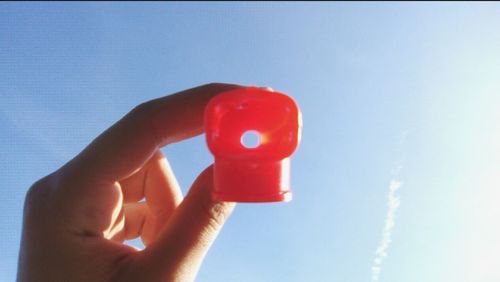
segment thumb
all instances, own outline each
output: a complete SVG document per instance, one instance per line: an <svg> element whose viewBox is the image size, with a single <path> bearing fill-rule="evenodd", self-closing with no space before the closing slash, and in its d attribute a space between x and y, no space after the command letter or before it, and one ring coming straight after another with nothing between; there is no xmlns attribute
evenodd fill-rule
<svg viewBox="0 0 500 282"><path fill-rule="evenodd" d="M145 270L150 269L146 276L150 276L155 281L193 281L206 254L222 227L234 208L235 203L225 202L214 202L211 197L213 186L213 169L211 165L201 173L195 181L188 194L172 216L167 225L158 238L145 249L143 255Z"/></svg>

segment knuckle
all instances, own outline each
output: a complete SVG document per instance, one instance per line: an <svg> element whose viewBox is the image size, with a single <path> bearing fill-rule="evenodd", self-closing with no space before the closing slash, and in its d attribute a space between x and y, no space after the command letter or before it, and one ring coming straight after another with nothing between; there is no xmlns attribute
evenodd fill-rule
<svg viewBox="0 0 500 282"><path fill-rule="evenodd" d="M148 102L144 102L136 106L130 111L130 115L138 115L143 116L141 115L146 115L152 112L154 104L153 101L146 101Z"/></svg>
<svg viewBox="0 0 500 282"><path fill-rule="evenodd" d="M28 190L25 197L24 208L24 213L29 213L34 210L43 205L46 204L50 197L51 197L53 176L49 175L35 182Z"/></svg>
<svg viewBox="0 0 500 282"><path fill-rule="evenodd" d="M212 83L208 83L204 85L204 87L213 88L219 87L223 85L223 83L215 82L210 82Z"/></svg>
<svg viewBox="0 0 500 282"><path fill-rule="evenodd" d="M210 82L212 83L208 83L202 86L205 88L210 89L219 89L224 87L229 86L229 84L217 82Z"/></svg>
<svg viewBox="0 0 500 282"><path fill-rule="evenodd" d="M155 119L157 112L158 104L156 100L149 100L151 101L144 102L138 105L129 112L125 118L126 120L127 126L134 128L139 132L149 132L153 137L151 141L155 143L161 141L160 127L156 124Z"/></svg>
<svg viewBox="0 0 500 282"><path fill-rule="evenodd" d="M35 182L28 190L25 197L25 207L28 206L37 200L39 194L42 187L40 183L40 179L39 181Z"/></svg>

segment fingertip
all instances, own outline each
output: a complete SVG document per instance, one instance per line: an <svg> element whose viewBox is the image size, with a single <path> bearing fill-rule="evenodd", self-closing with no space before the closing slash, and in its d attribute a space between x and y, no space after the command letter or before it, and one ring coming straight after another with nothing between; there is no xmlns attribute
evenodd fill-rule
<svg viewBox="0 0 500 282"><path fill-rule="evenodd" d="M192 185L191 189L186 198L197 198L197 201L204 206L207 211L214 209L215 214L219 214L225 218L227 218L232 210L236 204L235 202L227 202L215 200L213 196L214 184L214 169L213 164L203 170Z"/></svg>
<svg viewBox="0 0 500 282"><path fill-rule="evenodd" d="M214 240L235 207L235 203L229 202L221 202L213 201L211 195L213 187L213 166L209 166L201 173L194 182L189 192L157 240L151 244L146 249L146 258L159 269L166 264L172 264L175 268L186 270L182 272L196 273L200 264Z"/></svg>

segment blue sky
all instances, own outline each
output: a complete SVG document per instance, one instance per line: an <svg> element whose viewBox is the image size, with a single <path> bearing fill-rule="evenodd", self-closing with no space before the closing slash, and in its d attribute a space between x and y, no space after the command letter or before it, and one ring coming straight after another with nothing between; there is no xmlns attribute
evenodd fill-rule
<svg viewBox="0 0 500 282"><path fill-rule="evenodd" d="M291 95L301 107L304 123L302 142L292 161L292 184L295 199L288 204L240 204L208 255L198 277L200 281L374 281L374 265L380 269L379 281L393 282L434 281L500 281L497 263L500 259L500 172L500 31L500 3L302 3L16 3L0 3L0 170L0 235L0 281L14 281L20 236L23 197L31 183L61 166L100 133L140 102L212 81L268 86ZM164 149L185 192L198 173L213 160L201 136ZM386 246L385 256L376 255L379 246Z"/></svg>

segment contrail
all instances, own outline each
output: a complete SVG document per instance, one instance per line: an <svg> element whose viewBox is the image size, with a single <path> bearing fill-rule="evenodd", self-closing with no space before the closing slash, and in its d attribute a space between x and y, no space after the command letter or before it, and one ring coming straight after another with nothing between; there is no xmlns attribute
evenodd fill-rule
<svg viewBox="0 0 500 282"><path fill-rule="evenodd" d="M384 260L387 256L387 252L392 239L392 234L395 223L395 214L400 204L400 200L398 194L398 192L402 185L400 178L400 172L402 168L402 156L400 155L395 167L391 170L392 178L389 185L389 191L387 201L388 208L383 229L381 240L376 250L371 270L372 270L372 277L371 282L378 282L381 270L381 266ZM398 144L396 148L396 153L401 154L403 145L408 137L409 130L404 130L400 135Z"/></svg>
<svg viewBox="0 0 500 282"><path fill-rule="evenodd" d="M388 209L386 217L383 231L382 235L382 239L377 248L375 254L376 255L372 266L372 281L374 282L379 281L379 277L382 263L387 255L387 251L391 242L392 232L394 227L395 221L395 213L400 204L400 200L397 194L398 191L403 184L396 178L391 181L389 186L388 203Z"/></svg>

